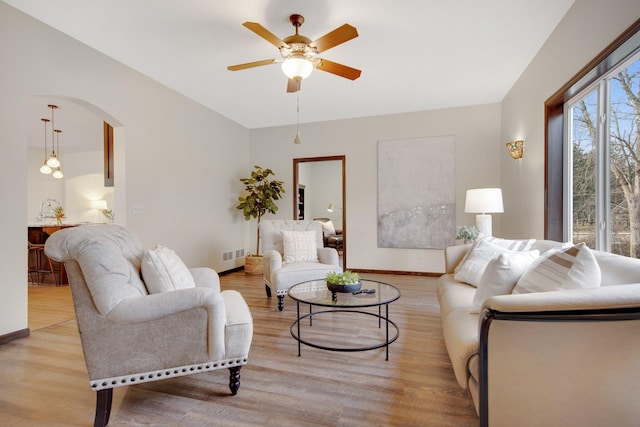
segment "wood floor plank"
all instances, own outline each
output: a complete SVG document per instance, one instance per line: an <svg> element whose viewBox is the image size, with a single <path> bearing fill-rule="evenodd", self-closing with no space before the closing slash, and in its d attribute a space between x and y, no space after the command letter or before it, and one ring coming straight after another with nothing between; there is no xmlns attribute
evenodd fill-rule
<svg viewBox="0 0 640 427"><path fill-rule="evenodd" d="M28 307L28 321L29 327L32 332L36 330L62 322L75 319L75 315L69 286L33 285L28 285L29 306Z"/></svg>
<svg viewBox="0 0 640 427"><path fill-rule="evenodd" d="M390 305L390 316L400 329L400 337L389 347L389 361L385 361L384 349L353 353L333 352L302 346L302 357L297 357L297 344L290 334L290 326L296 315L295 302L286 297L284 312L277 311L277 299L266 297L261 277L235 272L221 276L221 287L240 291L250 306L254 320L254 336L248 364L241 369L241 387L236 397L229 394L227 370L205 373L115 389L110 426L410 426L477 427L478 421L470 396L457 385L444 345L435 288L436 279L416 276L366 274L361 276L391 283L401 289L402 297ZM30 286L29 324L32 336L0 346L0 361L3 371L0 381L0 426L84 426L92 424L96 394L90 389L68 287L39 287L33 293ZM352 320L340 318L314 321L314 332L325 340L346 339L353 344L365 343L381 336L374 319Z"/></svg>

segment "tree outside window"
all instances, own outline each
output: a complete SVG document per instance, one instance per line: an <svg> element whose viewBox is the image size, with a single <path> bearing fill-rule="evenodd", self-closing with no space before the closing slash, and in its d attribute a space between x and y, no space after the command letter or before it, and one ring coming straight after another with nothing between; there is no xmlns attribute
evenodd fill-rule
<svg viewBox="0 0 640 427"><path fill-rule="evenodd" d="M584 241L591 247L637 258L640 256L640 168L640 54L637 54L634 62L617 71L586 95L582 95L578 100L570 104L570 140L572 144L572 159L570 168L572 175L572 234L574 242Z"/></svg>

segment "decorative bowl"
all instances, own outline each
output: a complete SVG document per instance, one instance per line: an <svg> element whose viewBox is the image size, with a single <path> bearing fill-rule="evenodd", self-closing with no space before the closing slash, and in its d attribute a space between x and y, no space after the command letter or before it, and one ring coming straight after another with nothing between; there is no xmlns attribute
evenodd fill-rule
<svg viewBox="0 0 640 427"><path fill-rule="evenodd" d="M331 292L336 293L336 292L343 293L351 293L360 291L361 287L361 282L357 282L352 284L335 284L327 282L327 287Z"/></svg>

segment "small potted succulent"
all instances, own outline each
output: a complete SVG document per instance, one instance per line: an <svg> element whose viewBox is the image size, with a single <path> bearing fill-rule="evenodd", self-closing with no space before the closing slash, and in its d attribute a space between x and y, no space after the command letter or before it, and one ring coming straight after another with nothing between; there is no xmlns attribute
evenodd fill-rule
<svg viewBox="0 0 640 427"><path fill-rule="evenodd" d="M325 279L328 289L333 293L339 292L344 293L351 293L360 291L361 287L360 277L357 273L347 270L342 273L329 272Z"/></svg>

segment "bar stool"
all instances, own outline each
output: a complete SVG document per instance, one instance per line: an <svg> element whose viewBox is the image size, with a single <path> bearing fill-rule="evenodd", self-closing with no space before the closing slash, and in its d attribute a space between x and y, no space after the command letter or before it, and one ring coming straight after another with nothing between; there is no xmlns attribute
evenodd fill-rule
<svg viewBox="0 0 640 427"><path fill-rule="evenodd" d="M56 275L52 262L44 253L44 244L35 244L28 241L28 267L29 283L41 286L43 275L52 274L54 285L58 286ZM43 262L43 257L46 258L46 263Z"/></svg>

